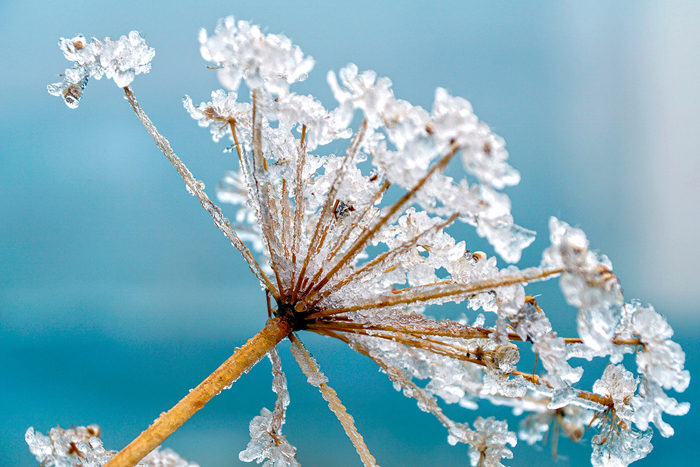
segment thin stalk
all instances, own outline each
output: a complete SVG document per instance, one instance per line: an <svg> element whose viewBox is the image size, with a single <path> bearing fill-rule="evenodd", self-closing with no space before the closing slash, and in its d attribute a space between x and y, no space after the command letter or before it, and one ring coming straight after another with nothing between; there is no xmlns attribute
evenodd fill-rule
<svg viewBox="0 0 700 467"><path fill-rule="evenodd" d="M403 291L412 289L402 289L392 296L380 296L378 300L367 303L361 303L345 307L320 311L309 315L307 319L314 319L348 312L417 303L423 303L451 297L472 295L516 284L544 280L554 275L561 274L563 269L540 270L539 268L529 268L513 274L505 275L492 279L477 281L470 284L446 283L436 284L438 288L434 290L427 290L418 294L408 293L404 295Z"/></svg>
<svg viewBox="0 0 700 467"><path fill-rule="evenodd" d="M297 298L301 287L301 283L305 275L310 262L321 249L325 240L325 234L329 229L331 220L335 218L333 215L332 208L336 201L336 195L341 185L348 167L353 161L359 149L366 131L367 122L365 119L358 129L350 145L346 150L346 154L338 170L328 193L324 204L319 212L318 217L311 241L308 248L294 291L294 298Z"/></svg>
<svg viewBox="0 0 700 467"><path fill-rule="evenodd" d="M433 165L413 188L409 192L405 194L393 205L389 209L372 227L362 233L345 254L316 286L314 291L319 292L343 266L354 259L379 231L388 222L393 219L394 215L402 209L408 202L412 200L415 194L419 192L428 179L436 172L444 169L452 158L461 148L455 145L450 152Z"/></svg>
<svg viewBox="0 0 700 467"><path fill-rule="evenodd" d="M396 247L379 255L328 289L312 301L310 308L316 305L324 298L350 284L362 279L371 274L378 275L382 273L376 270L380 268L387 270L384 265L390 262L399 255L407 252L413 247L425 236L430 233L439 231L450 225L453 221L459 217L459 213L455 213L445 221L429 228L423 231ZM315 288L304 300L308 300L314 296ZM313 280L318 280L315 276Z"/></svg>
<svg viewBox="0 0 700 467"><path fill-rule="evenodd" d="M203 189L203 185L197 181L190 171L173 151L168 140L162 136L140 106L131 88L127 86L124 89L127 99L138 117L157 145L182 177L189 192L198 198L202 207L210 213L216 226L220 229L233 245L242 255L255 275L276 298L280 298L276 290L246 246L245 246L222 213L221 209L210 200Z"/></svg>
<svg viewBox="0 0 700 467"><path fill-rule="evenodd" d="M303 190L303 181L306 156L306 125L303 125L301 135L299 147L297 153L295 168L294 193L294 210L292 256L293 269L289 286L290 293L292 292L295 284L298 267L296 252L301 248L300 241L302 229L302 222L304 218L305 210L305 202Z"/></svg>
<svg viewBox="0 0 700 467"><path fill-rule="evenodd" d="M216 370L168 411L164 413L150 426L109 461L104 467L133 467L145 456L158 446L215 396L238 379L243 374L256 364L265 354L273 348L293 330L290 322L281 318L273 318L268 321L263 329L250 339Z"/></svg>

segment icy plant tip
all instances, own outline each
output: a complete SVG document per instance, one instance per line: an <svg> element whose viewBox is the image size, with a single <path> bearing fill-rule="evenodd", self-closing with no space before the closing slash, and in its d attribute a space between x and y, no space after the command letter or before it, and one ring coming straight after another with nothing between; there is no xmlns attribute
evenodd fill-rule
<svg viewBox="0 0 700 467"><path fill-rule="evenodd" d="M72 67L65 70L62 81L48 86L48 91L51 95L60 96L70 108L77 108L83 92L90 78L100 79L104 76L113 80L121 89L131 84L137 74L150 72L151 62L155 54L155 50L147 45L145 41L137 31L132 31L126 36L122 36L117 42L107 37L103 42L93 38L88 42L84 36L80 34L70 39L60 38L59 45L66 59L74 63Z"/></svg>
<svg viewBox="0 0 700 467"><path fill-rule="evenodd" d="M267 354L271 361L276 402L273 410L263 409L250 424L251 441L239 458L272 466L297 466L297 451L281 432L290 398L276 345L288 337L294 357L311 385L316 386L342 425L365 466L377 464L336 393L299 336L306 331L338 339L377 364L395 386L446 427L449 444L467 443L472 466L496 467L511 456L518 437L531 445L549 438L555 455L560 434L578 442L592 426L592 465L625 466L651 451L652 422L665 437L674 433L661 415L684 415L689 404L679 403L665 391L684 392L689 381L681 348L671 340L672 330L654 308L625 300L609 259L592 251L583 231L551 217L550 246L544 251L540 265L523 269L498 262L516 263L535 234L513 222L510 199L501 190L520 181L518 172L509 165L503 139L477 118L469 102L438 88L430 111L395 97L389 79L350 65L327 77L338 106L329 110L312 96L293 93L290 85L305 78L314 62L285 36L262 33L259 27L229 18L221 20L212 35L200 32L201 55L213 64L226 90L213 90L210 101L195 105L188 95L183 100L186 111L218 141L226 138L234 167L215 188L219 199L236 207L235 223L228 220L145 114L128 84L136 73L148 71L153 53L136 32L117 41L87 42L81 36L60 42L66 57L75 62L63 83L49 88L74 108L87 77L113 76L141 122L217 226L240 253L266 293L268 321L264 327L205 380L107 463L107 467L134 466L191 416ZM575 315L579 336L562 337L553 329L547 312L524 290L529 283L557 278L570 309L556 311ZM512 406L517 415L527 412L517 435L504 421L476 416L471 423L450 419L440 404L456 404L475 411L481 402ZM75 449L51 448L31 431L26 435L38 460L46 465L87 465L85 452L96 449L91 438ZM481 312L473 320L439 321L429 317L431 307L450 302ZM455 222L470 225L493 246L494 254L470 250L466 241L454 238ZM582 360L607 359L609 364L592 388L581 387ZM522 350L535 353L535 368L518 370Z"/></svg>

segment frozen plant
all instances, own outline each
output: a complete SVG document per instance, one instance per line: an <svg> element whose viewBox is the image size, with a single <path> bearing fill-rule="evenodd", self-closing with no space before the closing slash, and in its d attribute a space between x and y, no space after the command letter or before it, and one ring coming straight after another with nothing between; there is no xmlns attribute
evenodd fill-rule
<svg viewBox="0 0 700 467"><path fill-rule="evenodd" d="M230 17L220 21L212 35L203 30L199 37L203 57L214 64L225 90L213 90L210 101L197 105L186 95L183 105L200 126L209 128L215 142L227 138L239 164L216 188L219 200L237 205L236 223L231 223L205 193L204 184L193 176L141 108L129 84L136 74L148 71L154 53L135 31L117 41L87 41L81 36L59 41L66 58L74 62L63 82L49 86L49 92L60 96L74 109L89 78L112 77L156 143L217 226L241 254L267 295L268 323L204 381L115 456L103 450L97 437L54 429L49 440L29 429L26 440L42 465L132 466L142 461L193 414L267 354L273 366L274 411L265 408L250 424L251 441L239 458L278 467L297 465L295 449L281 432L289 397L276 346L288 337L293 354L310 384L317 387L352 441L364 465L377 464L336 393L301 340L302 330L334 338L375 362L399 390L446 427L450 444L467 443L472 466L494 467L510 457L518 438L505 421L477 416L471 423L452 420L442 410L440 402L476 410L479 399L512 407L516 414L526 413L518 437L532 444L549 436L554 447L560 434L577 442L592 427L592 465L625 466L651 451L652 422L664 437L674 432L661 415L684 415L690 407L665 393L685 391L689 381L683 354L663 316L636 301L626 303L609 259L591 250L584 232L552 217L550 221L551 246L544 251L541 265L524 269L511 265L499 268L497 257L469 249L447 231L455 221L472 225L505 262L516 263L535 235L514 223L503 187L519 183L519 173L509 165L503 140L475 116L469 102L438 88L431 111L394 97L390 80L350 64L327 78L339 106L329 111L315 97L295 94L290 86L309 74L314 62L284 36L262 33L259 27ZM560 277L560 287L568 303L578 309L578 337L562 337L553 329L547 314L524 289L529 283ZM429 307L451 302L494 314L495 325L488 327L482 313L474 323L435 320L428 315ZM591 389L581 387L581 359L605 358L611 361ZM518 370L520 352L530 347L544 372ZM344 154L334 154L327 146L341 139L347 142ZM636 375L624 366L625 354L636 354ZM239 101L242 81L247 85L249 100ZM354 129L349 126L358 115L362 122Z"/></svg>

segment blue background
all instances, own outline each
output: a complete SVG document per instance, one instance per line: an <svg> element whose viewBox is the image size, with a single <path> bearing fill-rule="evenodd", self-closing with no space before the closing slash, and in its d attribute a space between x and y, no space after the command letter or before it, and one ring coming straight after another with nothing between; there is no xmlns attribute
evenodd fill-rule
<svg viewBox="0 0 700 467"><path fill-rule="evenodd" d="M477 114L507 140L512 162L524 180L510 191L516 221L541 233L520 264L534 266L547 242L546 222L551 214L585 229L593 246L611 257L628 299L638 297L666 315L688 357L687 368L698 375L699 241L700 105L700 8L696 2L371 2L131 2L0 2L0 427L0 465L36 466L22 438L29 425L45 433L51 426L99 423L108 449L122 447L201 380L265 323L264 295L236 252L230 247L154 145L112 81L91 81L77 112L44 91L68 65L55 42L78 33L102 38L139 30L156 50L152 73L137 78L133 86L141 104L194 174L211 188L233 162L182 109L181 98L187 92L198 103L220 86L198 53L197 30L212 30L218 18L231 14L260 24L271 32L287 34L317 61L314 73L295 90L313 94L334 106L324 75L350 62L392 78L397 96L429 108L437 85L472 101ZM381 466L468 465L466 446L449 447L443 426L397 392L375 366L337 342L304 335ZM264 362L213 401L164 444L205 467L240 465L236 455L248 442L248 422L264 407L274 406L268 362ZM309 387L291 361L284 342L281 347L292 399L284 432L298 449L301 465L359 465L359 459L315 388ZM654 434L654 452L637 466L650 466L671 458L678 466L696 463L695 436L700 430L694 406L685 418L667 417L678 433L668 440ZM575 311L563 305L556 284L535 288L561 334L574 335ZM544 465L552 460L546 450L519 444L509 465ZM590 447L560 441L565 465L589 465ZM479 414L506 417L509 411L483 403ZM477 414L447 406L453 418L471 422ZM677 398L700 403L696 383ZM471 245L481 245L471 230L456 232ZM462 308L435 309L437 317L458 315Z"/></svg>

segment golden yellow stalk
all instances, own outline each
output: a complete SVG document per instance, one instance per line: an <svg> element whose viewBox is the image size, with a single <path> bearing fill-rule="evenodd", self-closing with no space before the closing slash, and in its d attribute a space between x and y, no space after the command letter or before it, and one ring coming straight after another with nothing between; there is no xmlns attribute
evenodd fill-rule
<svg viewBox="0 0 700 467"><path fill-rule="evenodd" d="M292 331L292 326L288 319L276 318L269 319L263 329L250 339L216 370L168 411L164 413L150 426L109 461L104 467L132 467L159 445L215 396L235 381L259 361L269 350L273 348Z"/></svg>

